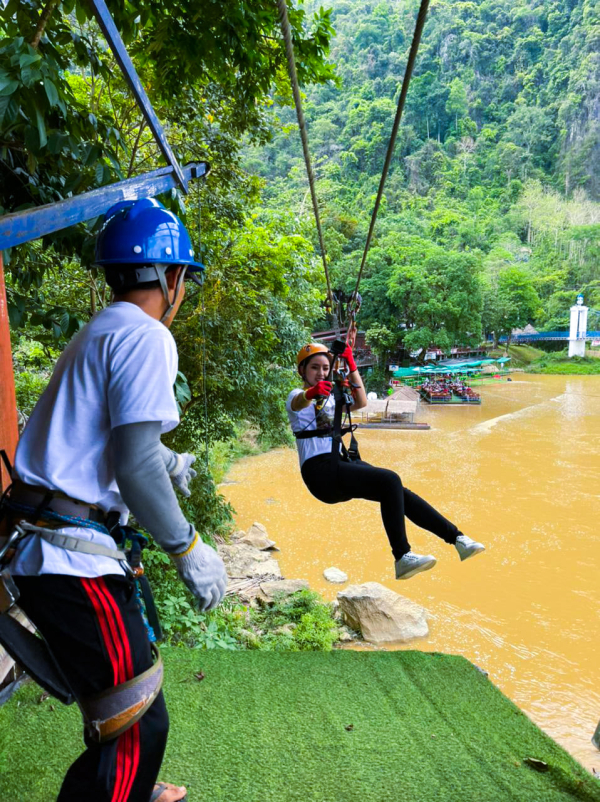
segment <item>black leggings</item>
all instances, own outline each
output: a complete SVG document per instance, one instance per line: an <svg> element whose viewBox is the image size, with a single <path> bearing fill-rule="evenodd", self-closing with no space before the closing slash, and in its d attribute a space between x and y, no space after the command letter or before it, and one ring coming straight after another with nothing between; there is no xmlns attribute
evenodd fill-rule
<svg viewBox="0 0 600 802"><path fill-rule="evenodd" d="M331 454L322 454L306 460L301 469L302 477L311 494L324 503L333 504L359 498L381 503L381 516L396 561L411 550L406 534L405 515L418 526L431 532L449 544L455 543L460 530L420 497L403 486L400 478L394 471L375 467L361 460L353 462L338 461L337 471L331 466Z"/></svg>

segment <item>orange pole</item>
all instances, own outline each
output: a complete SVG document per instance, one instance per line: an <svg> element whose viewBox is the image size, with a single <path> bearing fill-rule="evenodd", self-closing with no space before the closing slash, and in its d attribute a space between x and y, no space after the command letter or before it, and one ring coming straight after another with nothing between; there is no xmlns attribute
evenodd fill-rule
<svg viewBox="0 0 600 802"><path fill-rule="evenodd" d="M16 400L9 325L6 291L4 276L2 253L0 251L0 450L5 450L12 462L18 439L18 430ZM0 467L0 490L4 491L11 481L2 463Z"/></svg>

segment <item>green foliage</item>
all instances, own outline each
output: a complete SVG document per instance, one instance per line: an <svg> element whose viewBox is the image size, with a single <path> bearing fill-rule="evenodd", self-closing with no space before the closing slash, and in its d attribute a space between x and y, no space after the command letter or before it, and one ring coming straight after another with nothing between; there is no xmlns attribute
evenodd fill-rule
<svg viewBox="0 0 600 802"><path fill-rule="evenodd" d="M374 325L367 330L366 335L366 341L371 349L376 355L380 364L385 364L388 353L396 347L398 337L396 332L392 332L385 325Z"/></svg>
<svg viewBox="0 0 600 802"><path fill-rule="evenodd" d="M303 590L275 601L272 605L250 612L250 620L260 633L260 639L256 642L249 644L249 647L270 651L330 651L338 638L337 626L332 614L330 605L324 603L315 591Z"/></svg>
<svg viewBox="0 0 600 802"><path fill-rule="evenodd" d="M180 506L187 520L194 523L195 527L205 540L212 542L214 535L226 536L231 530L233 525L233 508L216 489L214 480L205 463L198 459L194 465L197 475L190 486L191 496L187 498L180 498Z"/></svg>
<svg viewBox="0 0 600 802"><path fill-rule="evenodd" d="M479 282L480 258L478 254L450 251L423 241L408 243L405 252L404 263L395 268L389 284L388 296L399 312L399 317L406 322L408 330L403 341L406 348L413 349L426 349L432 342L445 350L458 343L477 343L481 335L481 294Z"/></svg>
<svg viewBox="0 0 600 802"><path fill-rule="evenodd" d="M15 374L15 385L17 404L17 408L25 415L30 415L39 397L47 385L50 376L38 373L20 372Z"/></svg>
<svg viewBox="0 0 600 802"><path fill-rule="evenodd" d="M204 613L198 611L194 598L179 579L170 559L160 548L151 543L143 554L145 571L152 586L157 609L167 644L200 649L236 649L245 648L272 651L330 651L338 638L337 624L333 618L330 605L323 603L318 594L312 591L300 591L290 596L281 598L271 605L258 609L250 609L232 597L227 597L216 610Z"/></svg>
<svg viewBox="0 0 600 802"><path fill-rule="evenodd" d="M85 1L65 0L48 5L40 0L9 0L0 21L0 214L54 201L160 166L162 159L142 117ZM246 199L256 193L256 183L239 171L238 158L242 135L247 131L254 141L263 141L270 135L264 117L272 91L281 85L285 55L280 37L276 7L269 3L249 4L235 0L225 4L177 2L167 8L150 0L137 0L110 8L180 161L209 159L213 168L205 198L207 222L217 221L220 236L213 241L217 254L208 245L203 248L205 260L214 255L220 263L227 242L246 215ZM107 301L106 291L100 276L83 271L85 287L77 289L75 304L62 273L89 266L93 256L93 237L100 221L92 220L49 236L42 243L25 244L7 254L10 271L9 306L12 327L44 325L63 346L84 321ZM301 82L330 81L333 69L325 61L331 30L329 11L318 10L309 21L303 9L290 9L290 19L295 45L300 55L299 74ZM59 304L54 304L44 287L46 274L57 270ZM182 202L176 191L164 201L185 216Z"/></svg>
<svg viewBox="0 0 600 802"><path fill-rule="evenodd" d="M590 357L568 357L568 348L564 350L547 354L529 366L528 371L536 374L559 375L600 375L600 358Z"/></svg>
<svg viewBox="0 0 600 802"><path fill-rule="evenodd" d="M53 365L58 353L55 347L41 345L39 341L13 335L11 339L13 358L15 369L15 383L17 406L20 412L28 416L49 381Z"/></svg>
<svg viewBox="0 0 600 802"><path fill-rule="evenodd" d="M412 346L474 343L482 328L489 333L533 323L538 328L565 328L571 303L580 289L591 299L600 254L598 157L600 150L594 107L599 80L596 25L588 0L573 0L568 9L558 0L543 0L533 11L516 0L458 3L441 1L428 16L361 289L364 301L359 324L366 330L380 324ZM398 80L406 63L417 7L385 0L366 9L356 0L335 0L331 17L336 34L331 48L342 82L340 92L326 85L307 89L305 108L312 148L318 159L318 187L334 284L350 291L354 284L398 95ZM261 175L268 179L266 198L271 206L295 209L299 217L309 218L301 151L292 116L286 109L276 109L282 124L273 141L261 148ZM465 254L482 266L465 282L458 276L454 254ZM448 299L443 283L462 286L462 298ZM434 280L427 259L440 248ZM246 153L256 163L258 150L252 147ZM353 220L352 228L340 225L340 220Z"/></svg>
<svg viewBox="0 0 600 802"><path fill-rule="evenodd" d="M493 332L496 346L500 336L506 336L510 345L511 332L515 328L522 328L530 321L534 319L541 310L540 300L531 275L520 266L505 264L498 270L489 271L484 284L484 301L483 322L487 331Z"/></svg>

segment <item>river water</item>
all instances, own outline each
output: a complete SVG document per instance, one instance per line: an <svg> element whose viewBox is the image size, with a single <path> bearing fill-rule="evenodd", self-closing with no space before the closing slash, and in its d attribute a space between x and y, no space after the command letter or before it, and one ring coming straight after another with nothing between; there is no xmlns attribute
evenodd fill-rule
<svg viewBox="0 0 600 802"><path fill-rule="evenodd" d="M429 431L358 430L362 459L399 472L406 486L427 499L467 534L486 543L486 552L462 564L453 548L409 523L409 537L414 551L434 554L439 561L433 570L403 582L394 580L393 563L376 504L361 500L333 506L323 505L309 494L301 481L295 450L281 449L236 463L221 490L236 508L238 528L247 529L255 520L263 523L282 551L278 556L284 577L303 578L330 600L342 586L326 583L322 570L333 565L348 573L349 583L380 582L426 607L430 614L430 635L403 648L461 654L490 673L490 679L541 727L587 767L600 769L600 753L589 743L600 716L600 378L513 374L513 379L481 388L483 402L480 407L420 407L419 419L432 424Z"/></svg>

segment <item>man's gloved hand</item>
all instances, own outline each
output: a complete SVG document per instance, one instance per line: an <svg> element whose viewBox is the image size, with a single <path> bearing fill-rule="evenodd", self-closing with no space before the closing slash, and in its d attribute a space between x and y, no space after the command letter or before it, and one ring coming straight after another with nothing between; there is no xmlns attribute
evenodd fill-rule
<svg viewBox="0 0 600 802"><path fill-rule="evenodd" d="M189 482L197 476L197 472L190 466L196 461L195 455L189 453L179 454L172 452L176 459L175 466L169 472L174 487L185 497L190 497L191 493L188 487Z"/></svg>
<svg viewBox="0 0 600 802"><path fill-rule="evenodd" d="M345 359L348 365L350 372L353 372L357 370L357 367L350 344L347 344L345 349L341 355L341 358Z"/></svg>
<svg viewBox="0 0 600 802"><path fill-rule="evenodd" d="M304 397L308 400L312 400L318 396L327 397L331 394L332 388L332 383L328 381L323 380L316 383L318 384L311 387L304 392Z"/></svg>
<svg viewBox="0 0 600 802"><path fill-rule="evenodd" d="M185 552L178 554L170 554L180 577L197 599L202 611L213 609L221 602L225 594L227 583L227 576L224 564L221 558L215 550L202 542L200 537L196 531L193 541Z"/></svg>

